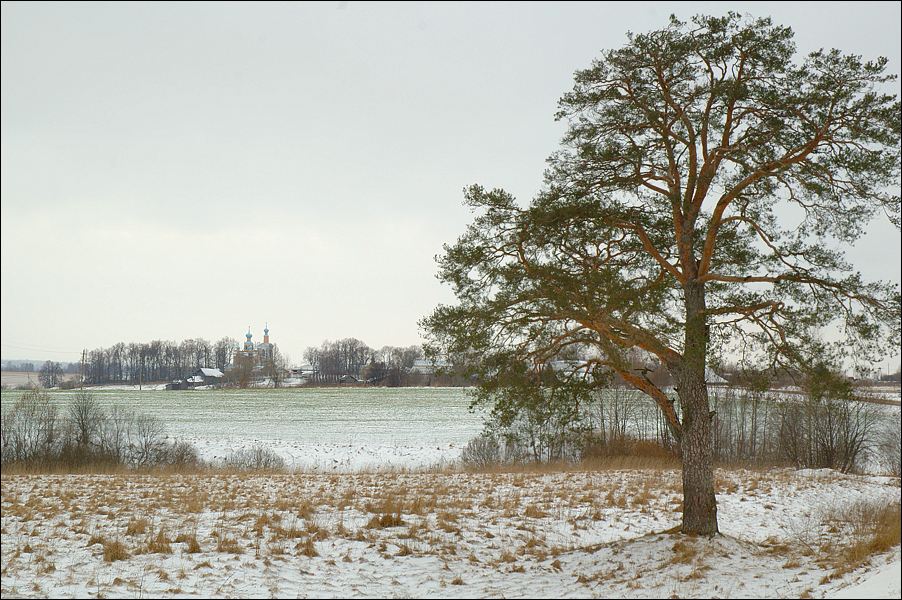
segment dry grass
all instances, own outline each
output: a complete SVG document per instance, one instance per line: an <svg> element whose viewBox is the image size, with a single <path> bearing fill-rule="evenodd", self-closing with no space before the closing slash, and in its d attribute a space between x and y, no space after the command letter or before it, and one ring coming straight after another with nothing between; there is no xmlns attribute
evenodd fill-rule
<svg viewBox="0 0 902 600"><path fill-rule="evenodd" d="M130 556L125 545L120 540L103 541L103 560L106 562L111 562L128 559Z"/></svg>
<svg viewBox="0 0 902 600"><path fill-rule="evenodd" d="M126 528L126 536L145 534L149 525L149 521L145 518L138 519L130 519Z"/></svg>
<svg viewBox="0 0 902 600"><path fill-rule="evenodd" d="M165 552L181 553L184 564L167 575L190 593L193 579L215 581L235 569L258 568L268 573L297 563L310 573L325 565L353 563L348 569L366 568L374 559L418 564L422 558L441 562L446 586L458 572L477 590L478 579L469 575L472 571L529 572L539 569L567 574L572 552L585 551L601 527L641 533L643 527L663 531L677 522L681 487L679 472L666 470L581 472L571 468L567 473L491 472L473 476L453 472L403 474L260 474L79 476L3 479L3 534L19 536L16 553L28 542L41 553L58 520L68 517L58 530L99 563L100 548L83 549L84 540L106 547L108 540L126 540L120 556ZM874 552L887 545L876 536L875 510L849 510L831 516L829 538L837 555L829 569L794 554L799 545L778 534L769 544L776 571L792 576L803 565L814 571L812 586L824 572L839 572L840 563L859 564L856 551ZM782 509L784 483L792 481L790 490L818 489L826 484L848 486L848 481L822 482L780 473L718 472L718 486L735 497L754 489L762 497L750 499L761 509L769 500ZM674 536L660 560L676 573L675 581L707 577L702 541ZM53 562L7 552L3 559L18 561L12 568L49 571ZM160 584L165 557L146 556L135 562L148 564L147 577ZM878 528L899 532L897 503L895 517ZM603 574L588 570L583 579L599 584ZM140 584L132 577L124 587L137 596ZM618 582L623 576L612 565L603 570ZM816 538L808 542L819 554L824 540ZM51 579L64 579L58 561ZM228 584L221 592L224 596L236 591ZM812 527L819 536L821 520ZM52 527L44 515L54 515Z"/></svg>
<svg viewBox="0 0 902 600"><path fill-rule="evenodd" d="M372 529L383 529L393 527L403 526L405 523L400 514L396 514L386 513L388 514L374 515L367 523L365 528Z"/></svg>
<svg viewBox="0 0 902 600"><path fill-rule="evenodd" d="M549 515L535 504L529 504L525 509L523 515L529 518L543 518Z"/></svg>
<svg viewBox="0 0 902 600"><path fill-rule="evenodd" d="M243 549L238 541L235 537L227 536L221 536L217 542L216 551L222 553L228 553L237 555L243 553Z"/></svg>
<svg viewBox="0 0 902 600"><path fill-rule="evenodd" d="M303 537L305 535L305 531L300 527L297 519L292 516L289 523L285 526L272 526L271 529L273 539L295 539Z"/></svg>
<svg viewBox="0 0 902 600"><path fill-rule="evenodd" d="M858 502L832 511L827 516L829 522L837 525L839 531L848 530L851 540L844 544L829 543L822 545L820 562L834 570L824 579L830 580L844 575L867 563L871 556L883 553L900 544L900 532L902 532L902 511L899 503Z"/></svg>
<svg viewBox="0 0 902 600"><path fill-rule="evenodd" d="M155 535L151 534L148 538L144 547L147 553L172 554L171 543L162 527Z"/></svg>
<svg viewBox="0 0 902 600"><path fill-rule="evenodd" d="M202 549L197 539L196 534L192 532L193 533L180 533L174 540L175 543L186 543L185 552L190 554L194 554L202 552Z"/></svg>
<svg viewBox="0 0 902 600"><path fill-rule="evenodd" d="M690 564L698 555L698 551L694 544L686 540L679 540L672 546L673 554L669 561L669 564Z"/></svg>
<svg viewBox="0 0 902 600"><path fill-rule="evenodd" d="M361 474L385 475L390 474L429 474L442 475L466 473L503 474L546 474L568 472L586 472L628 470L670 470L679 469L680 463L674 455L654 442L634 441L626 447L612 454L590 456L579 462L566 461L534 462L494 465L475 469L454 464L449 464L411 469L394 467L377 467L361 470ZM307 470L302 468L249 471L226 466L206 464L175 466L129 467L104 463L89 464L71 468L59 465L25 464L4 465L3 476L32 475L93 475L171 477L175 476L248 478L268 475L305 474ZM181 499L190 512L202 511L206 499L202 497L188 497ZM350 504L353 497L346 498L345 506ZM296 503L289 499L284 503Z"/></svg>
<svg viewBox="0 0 902 600"><path fill-rule="evenodd" d="M317 557L319 555L312 537L308 537L294 545L299 555L305 556L309 558Z"/></svg>

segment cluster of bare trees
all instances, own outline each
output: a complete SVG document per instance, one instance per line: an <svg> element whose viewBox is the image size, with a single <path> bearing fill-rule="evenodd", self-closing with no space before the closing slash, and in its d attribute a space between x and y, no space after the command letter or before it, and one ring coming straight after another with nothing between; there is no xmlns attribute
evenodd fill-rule
<svg viewBox="0 0 902 600"><path fill-rule="evenodd" d="M891 473L899 473L900 438L898 418L885 413L888 409L859 398L846 386L827 389L805 388L799 393L790 394L751 387L719 387L711 389L713 449L715 458L720 462L762 465L782 464L795 467L830 468L846 472L870 466ZM471 442L463 456L464 461L477 468L491 462L511 462L580 459L590 456L632 454L638 443L653 442L655 448L678 455L679 447L656 405L634 390L616 384L593 392L579 403L578 411L562 403L556 412L553 402L534 402L508 421L496 410L484 434ZM674 410L681 413L678 401ZM567 418L559 418L562 410Z"/></svg>
<svg viewBox="0 0 902 600"><path fill-rule="evenodd" d="M881 443L884 438L888 416L881 413L883 408L850 395L804 393L792 395L743 389L725 388L710 394L715 416L713 423L713 442L715 456L722 461L735 461L761 464L784 463L797 467L831 468L847 472L862 466L867 461L881 462Z"/></svg>
<svg viewBox="0 0 902 600"><path fill-rule="evenodd" d="M230 363L239 343L231 337L224 337L214 343L201 338L189 339L179 342L157 340L147 343L118 343L108 348L100 348L85 352L83 366L86 384L127 383L135 384L147 381L167 381L186 378L199 367L214 367L224 370Z"/></svg>
<svg viewBox="0 0 902 600"><path fill-rule="evenodd" d="M385 346L378 350L371 348L365 343L355 338L346 338L334 341L325 341L318 347L308 347L304 353L304 359L315 372L311 380L315 383L339 383L350 380L392 386L418 385L420 379L410 372L416 360L423 358L423 349L417 345L402 347Z"/></svg>
<svg viewBox="0 0 902 600"><path fill-rule="evenodd" d="M111 467L144 468L162 468L178 470L192 470L215 467L245 470L279 470L285 467L285 461L270 449L260 445L245 449L239 448L215 463L204 463L195 447L187 442L168 439L164 422L154 417L120 406L103 406L88 392L78 392L68 404L53 402L49 394L41 390L31 390L22 394L16 401L3 404L0 425L0 460L4 469L10 467L28 472L105 470Z"/></svg>
<svg viewBox="0 0 902 600"><path fill-rule="evenodd" d="M47 360L41 367L38 378L43 387L53 387L59 385L63 379L64 371L60 363Z"/></svg>
<svg viewBox="0 0 902 600"><path fill-rule="evenodd" d="M46 392L33 390L23 393L18 400L3 407L0 425L0 446L3 466L15 465L35 469L58 468L68 469L85 467L112 466L146 467L151 466L197 466L200 462L196 449L188 443L167 441L164 424L154 417L116 406L106 408L98 404L90 393L79 392L72 402L61 411Z"/></svg>

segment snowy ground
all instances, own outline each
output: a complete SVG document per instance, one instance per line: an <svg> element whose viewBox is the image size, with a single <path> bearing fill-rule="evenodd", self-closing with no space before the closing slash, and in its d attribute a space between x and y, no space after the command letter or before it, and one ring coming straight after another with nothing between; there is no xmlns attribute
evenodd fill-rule
<svg viewBox="0 0 902 600"><path fill-rule="evenodd" d="M851 506L900 502L899 479L839 475L831 471L718 471L719 519L723 535L710 539L691 539L665 532L680 522L680 473L670 470L604 470L551 473L379 473L243 475L81 475L3 476L2 485L2 597L151 597L162 596L269 597L619 597L824 597L861 591L867 597L899 597L899 549L872 558L867 566L846 573L836 559L855 538L853 525L839 518Z"/></svg>
<svg viewBox="0 0 902 600"><path fill-rule="evenodd" d="M340 443L307 443L290 440L252 439L212 439L201 437L182 438L196 447L202 459L215 464L236 451L262 446L272 451L285 461L287 467L307 471L330 472L352 472L364 470L409 470L450 466L459 461L465 443L374 443L370 442Z"/></svg>

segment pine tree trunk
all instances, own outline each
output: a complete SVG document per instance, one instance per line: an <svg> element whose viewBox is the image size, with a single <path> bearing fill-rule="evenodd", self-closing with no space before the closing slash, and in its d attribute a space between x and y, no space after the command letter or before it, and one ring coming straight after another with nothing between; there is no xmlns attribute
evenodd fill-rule
<svg viewBox="0 0 902 600"><path fill-rule="evenodd" d="M707 352L707 329L704 316L705 302L703 284L691 282L685 288L686 320L686 334L683 361L678 374L678 390L682 411L682 423L683 511L682 533L694 535L712 535L718 532L717 512L714 488L713 463L712 417L710 410L705 375L705 360Z"/></svg>

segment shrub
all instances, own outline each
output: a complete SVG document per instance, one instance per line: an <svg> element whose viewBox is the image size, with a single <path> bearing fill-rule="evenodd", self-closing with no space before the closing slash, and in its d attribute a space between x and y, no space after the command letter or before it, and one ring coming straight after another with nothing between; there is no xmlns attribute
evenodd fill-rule
<svg viewBox="0 0 902 600"><path fill-rule="evenodd" d="M281 470L285 468L285 461L272 450L262 445L256 445L250 448L241 449L234 451L225 458L222 462L222 466L241 470Z"/></svg>
<svg viewBox="0 0 902 600"><path fill-rule="evenodd" d="M799 395L770 391L760 386L713 388L710 392L712 412L712 439L716 461L835 469L846 472L877 463L883 471L898 474L901 469L899 421L895 418L889 431L882 433L881 412L875 406L857 397L846 380L821 374L811 379ZM611 387L596 390L583 398L577 410L565 402L560 411L539 408L543 397L538 395L528 403L521 399L487 397L483 401L494 401L495 405L487 423L487 433L471 441L462 452L461 462L469 468L484 468L492 464L622 457L637 457L668 461L679 456L679 446L654 403L637 391Z"/></svg>
<svg viewBox="0 0 902 600"><path fill-rule="evenodd" d="M179 470L183 469L188 470L200 467L203 463L196 447L188 442L180 440L166 446L159 456L159 463Z"/></svg>
<svg viewBox="0 0 902 600"><path fill-rule="evenodd" d="M486 468L500 464L502 459L502 450L498 440L495 436L488 433L483 433L475 438L471 439L462 451L461 460L465 467L477 469Z"/></svg>
<svg viewBox="0 0 902 600"><path fill-rule="evenodd" d="M129 458L129 463L138 466L145 466L161 464L165 464L167 450L164 438L165 434L165 428L160 420L152 416L139 414L134 416L133 433L129 446L130 453Z"/></svg>
<svg viewBox="0 0 902 600"><path fill-rule="evenodd" d="M77 393L68 408L68 416L76 437L75 441L78 446L88 447L99 444L99 436L105 416L101 408L94 399L93 395L87 392L82 391Z"/></svg>

